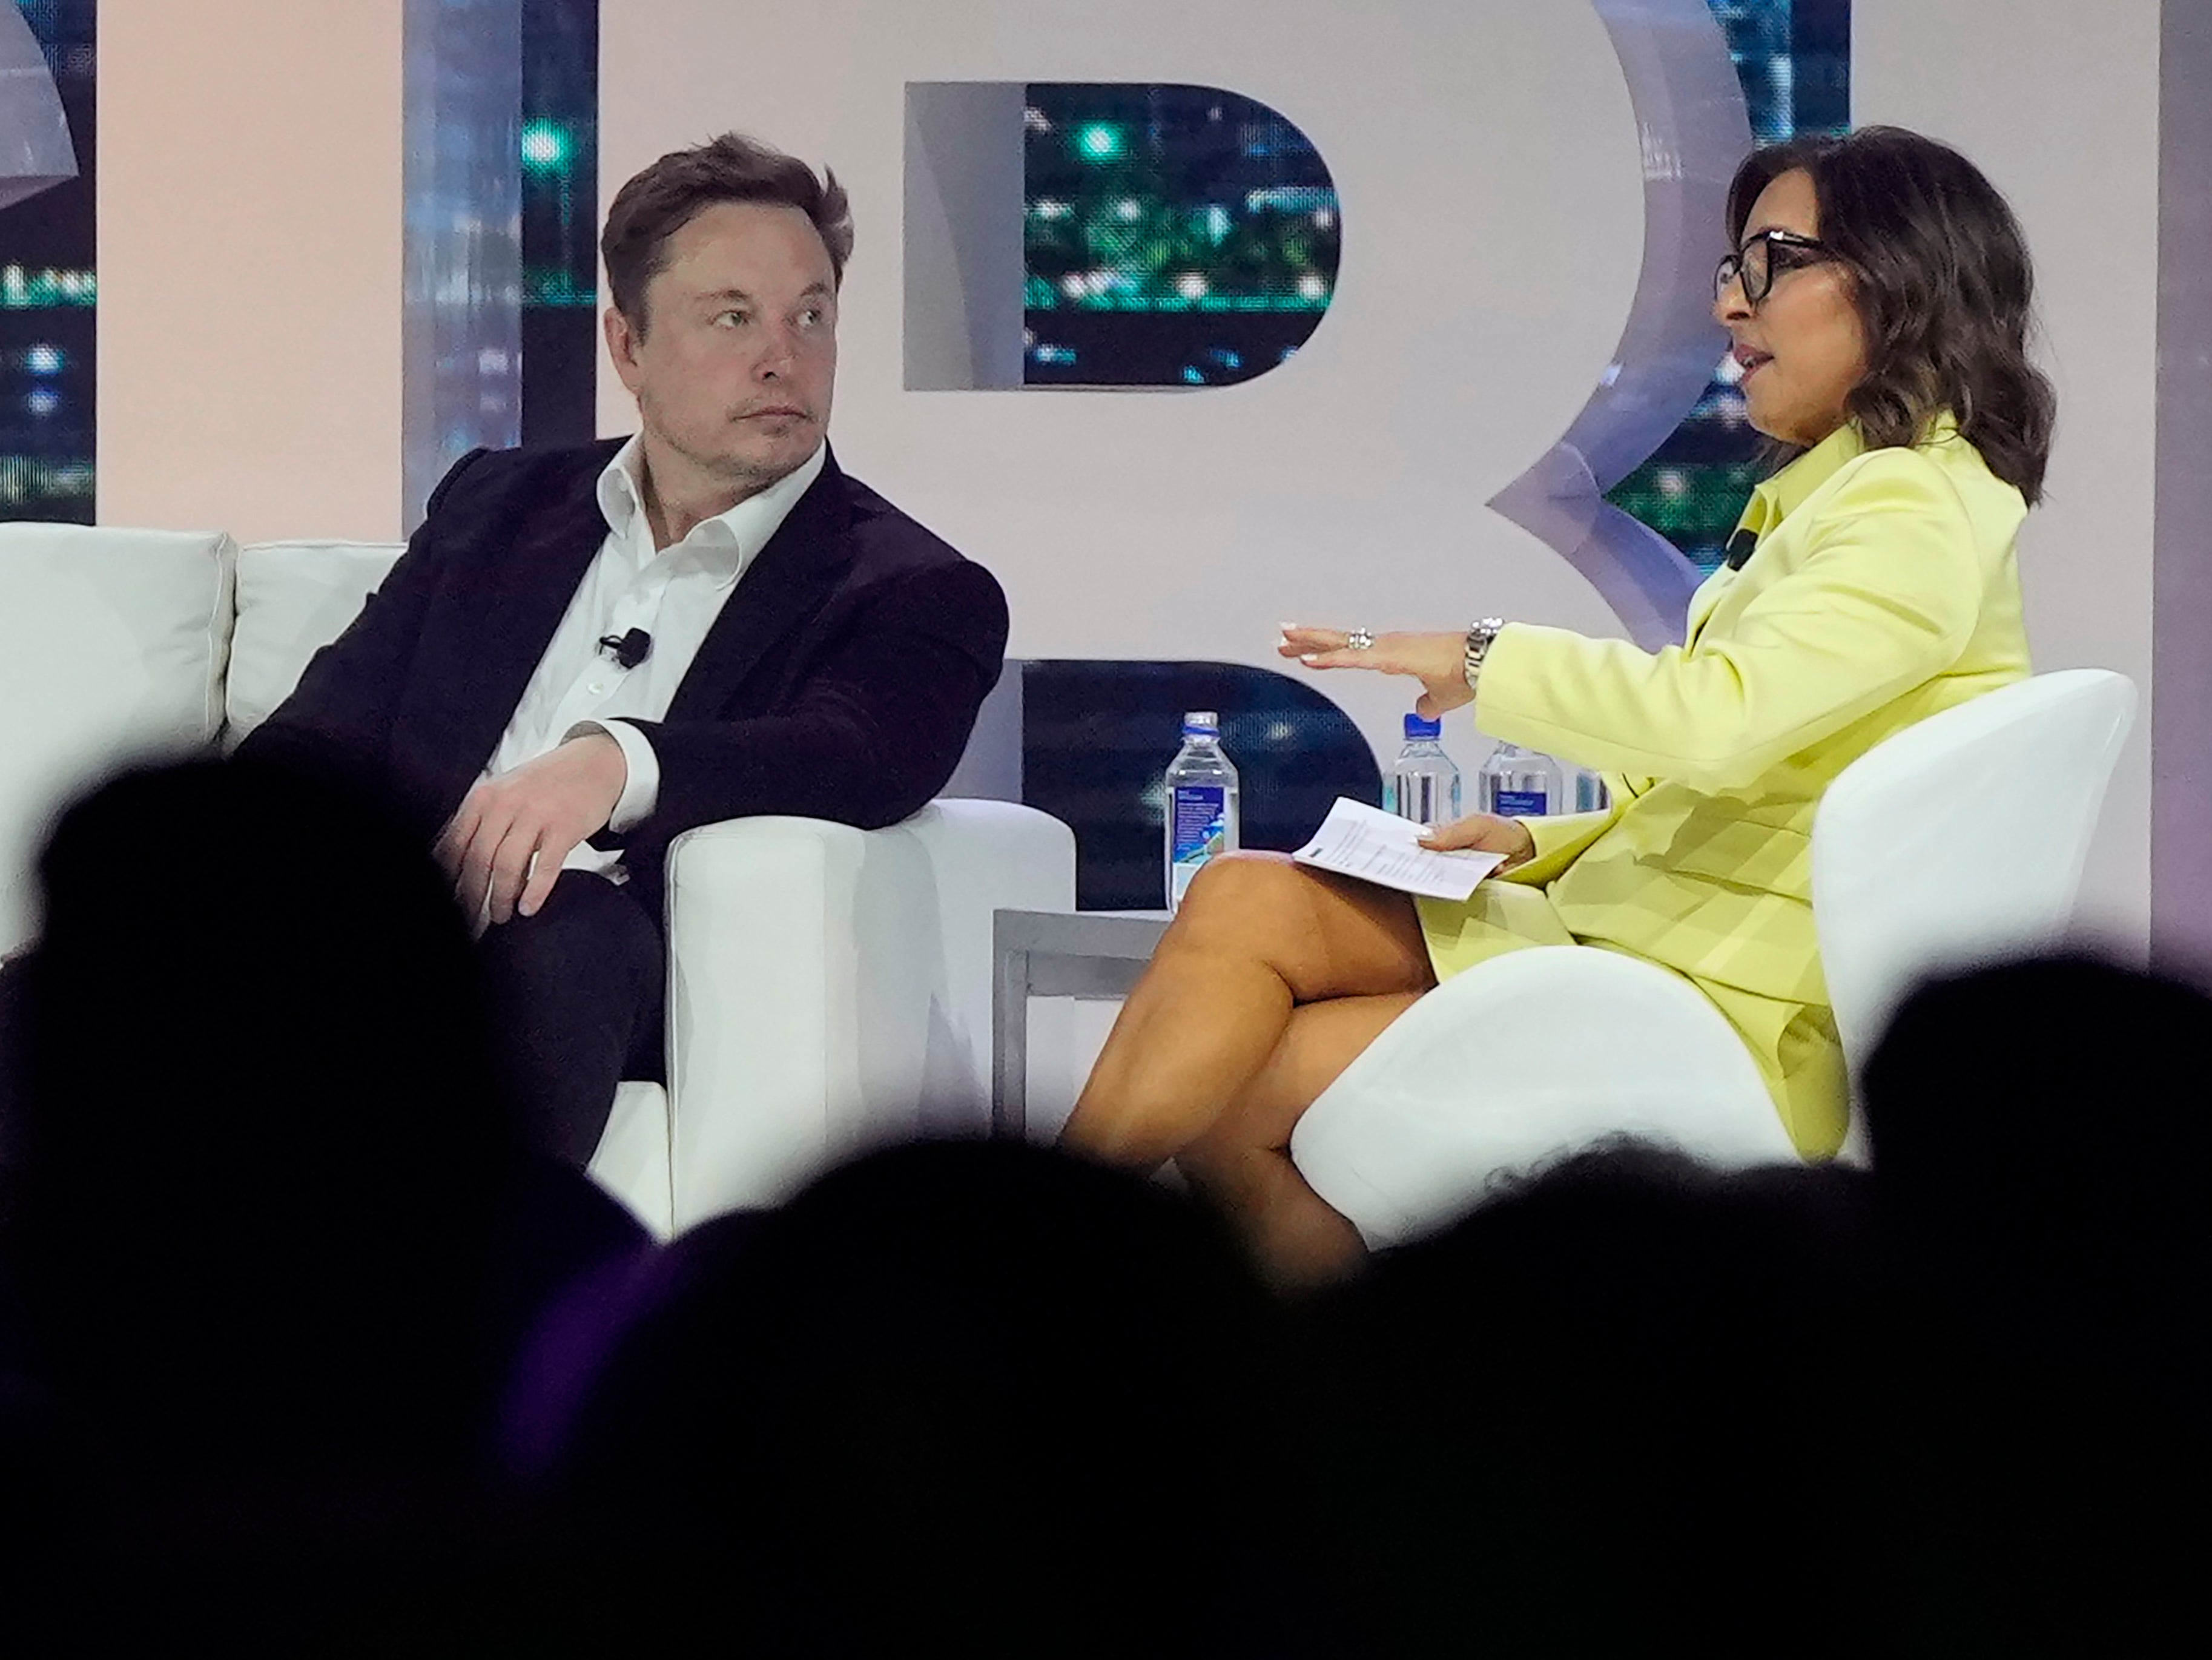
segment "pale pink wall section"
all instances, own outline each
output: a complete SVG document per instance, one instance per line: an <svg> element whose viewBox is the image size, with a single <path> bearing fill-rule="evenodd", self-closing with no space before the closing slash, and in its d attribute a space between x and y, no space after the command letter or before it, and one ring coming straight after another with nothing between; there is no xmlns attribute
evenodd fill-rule
<svg viewBox="0 0 2212 1660"><path fill-rule="evenodd" d="M99 513L104 524L228 528L243 541L297 536L392 538L401 530L402 0L102 0L99 21Z"/></svg>

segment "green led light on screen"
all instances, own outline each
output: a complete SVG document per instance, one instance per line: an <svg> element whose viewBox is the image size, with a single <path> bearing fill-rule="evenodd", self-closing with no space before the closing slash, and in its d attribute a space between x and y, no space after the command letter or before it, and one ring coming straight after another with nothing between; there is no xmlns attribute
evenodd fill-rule
<svg viewBox="0 0 2212 1660"><path fill-rule="evenodd" d="M557 123L540 120L526 123L521 129L520 141L520 159L527 167L548 171L558 168L568 160L571 144L567 131Z"/></svg>
<svg viewBox="0 0 2212 1660"><path fill-rule="evenodd" d="M1106 162L1120 159L1125 154L1126 142L1123 130L1114 123L1091 122L1080 125L1076 133L1076 150L1084 160L1094 162Z"/></svg>

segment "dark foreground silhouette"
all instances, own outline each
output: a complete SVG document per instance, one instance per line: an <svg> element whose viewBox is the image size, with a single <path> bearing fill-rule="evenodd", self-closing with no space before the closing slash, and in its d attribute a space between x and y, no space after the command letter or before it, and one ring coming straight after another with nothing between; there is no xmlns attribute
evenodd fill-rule
<svg viewBox="0 0 2212 1660"><path fill-rule="evenodd" d="M9 1210L0 1236L0 1572L12 1633L82 1651L210 1638L238 1652L615 1651L694 1636L759 1654L1556 1655L1676 1649L1798 1654L2140 1651L2194 1621L2195 1503L2206 1484L2207 1117L2195 1109L2212 1003L2183 985L2081 959L2018 964L1931 984L1905 1006L1863 1079L1879 1173L1793 1167L1729 1174L1630 1144L1563 1161L1324 1297L1277 1302L1196 1205L1126 1176L1020 1145L940 1142L879 1151L828 1174L775 1212L724 1218L656 1252L581 1178L526 1155L506 1107L474 952L427 858L370 803L325 782L208 761L125 776L64 815L44 863L46 934L7 978Z"/></svg>
<svg viewBox="0 0 2212 1660"><path fill-rule="evenodd" d="M775 1216L711 1223L678 1244L622 1346L590 1388L561 1471L564 1510L592 1556L641 1575L723 1587L742 1613L732 1630L775 1652L884 1652L933 1636L971 1652L1224 1653L1267 1549L1252 1507L1264 1298L1225 1235L1191 1204L1132 1178L1036 1148L945 1142L882 1152L826 1177Z"/></svg>
<svg viewBox="0 0 2212 1660"><path fill-rule="evenodd" d="M483 1473L507 1367L539 1303L592 1260L636 1244L635 1227L580 1178L524 1155L502 1100L471 942L432 863L374 803L328 780L212 760L129 773L97 790L59 820L41 865L46 924L36 953L11 974L14 1096L6 1128L12 1166L5 1262L15 1307L15 1378L41 1463L64 1470L107 1590L66 1609L70 1623L173 1622L190 1610L222 1624L355 1599L384 1579L398 1595L473 1558L495 1522Z"/></svg>

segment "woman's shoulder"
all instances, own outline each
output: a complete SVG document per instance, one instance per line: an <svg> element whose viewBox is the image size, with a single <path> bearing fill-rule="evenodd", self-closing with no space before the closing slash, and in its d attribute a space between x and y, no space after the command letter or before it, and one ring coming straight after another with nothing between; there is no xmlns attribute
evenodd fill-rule
<svg viewBox="0 0 2212 1660"><path fill-rule="evenodd" d="M1945 512L1955 506L1978 522L1996 518L2016 522L2026 515L2026 503L2016 488L1994 475L1980 452L1947 415L1933 424L1919 444L1865 449L1839 467L1823 492L1837 507L1865 506L1874 498L1887 495L1922 501Z"/></svg>
<svg viewBox="0 0 2212 1660"><path fill-rule="evenodd" d="M1866 449L1841 464L1806 506L1813 516L1845 514L1882 507L1917 507L1940 512L1965 512L1966 505L1956 469L1929 446Z"/></svg>
<svg viewBox="0 0 2212 1660"><path fill-rule="evenodd" d="M1954 418L1946 414L1933 423L1921 443L1910 451L1945 473L1963 493L2006 497L2025 512L2026 502L2018 488L1998 476L1990 467L1980 449L1962 432Z"/></svg>
<svg viewBox="0 0 2212 1660"><path fill-rule="evenodd" d="M1973 506L1979 499L2010 502L2024 515L2026 504L2018 489L1992 472L1980 450L1968 439L1951 416L1946 414L1931 423L1926 434L1914 445L1867 450L1860 458L1863 463L1876 463L1878 476L1942 478Z"/></svg>
<svg viewBox="0 0 2212 1660"><path fill-rule="evenodd" d="M1819 540L1823 524L1842 531L1844 523L1863 514L1905 514L1926 523L1940 540L1983 564L2011 547L2027 510L2020 491L1991 473L1978 449L1951 425L1936 428L1918 445L1867 449L1841 466L1807 506L1808 530Z"/></svg>

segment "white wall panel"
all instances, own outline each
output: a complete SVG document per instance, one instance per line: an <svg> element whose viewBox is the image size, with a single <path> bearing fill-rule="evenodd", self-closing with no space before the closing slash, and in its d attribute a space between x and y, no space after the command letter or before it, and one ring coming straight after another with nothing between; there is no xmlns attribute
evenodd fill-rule
<svg viewBox="0 0 2212 1660"><path fill-rule="evenodd" d="M1854 121L1911 126L1959 146L2013 202L2036 260L2045 339L2041 357L2059 390L2059 428L2044 506L2030 516L2020 546L2032 646L2039 669L2089 665L2115 668L2136 678L2145 702L2114 783L2085 885L2084 912L2094 930L2138 949L2148 938L2151 729L2156 694L2152 643L2159 196L2160 3L2154 0L1854 0Z"/></svg>
<svg viewBox="0 0 2212 1660"><path fill-rule="evenodd" d="M1482 505L1565 433L1606 368L1628 314L1643 251L1643 152L1621 67L1594 8L1522 0L1177 3L1177 0L935 0L923 13L896 0L828 0L800 9L708 0L625 0L602 13L602 198L657 154L735 126L836 169L853 196L859 241L844 292L835 441L846 465L999 573L1012 600L1017 656L1210 658L1268 664L1279 620L1453 627L1492 611L1608 633L1621 627L1590 586L1554 553ZM1218 85L1264 102L1304 129L1324 156L1342 198L1343 258L1331 311L1293 361L1248 384L1199 392L907 391L902 377L902 142L908 82L1088 80ZM1407 690L1376 677L1336 675L1324 687L1391 753ZM635 417L610 373L601 374L603 429L627 431ZM1462 763L1482 750L1461 728Z"/></svg>

